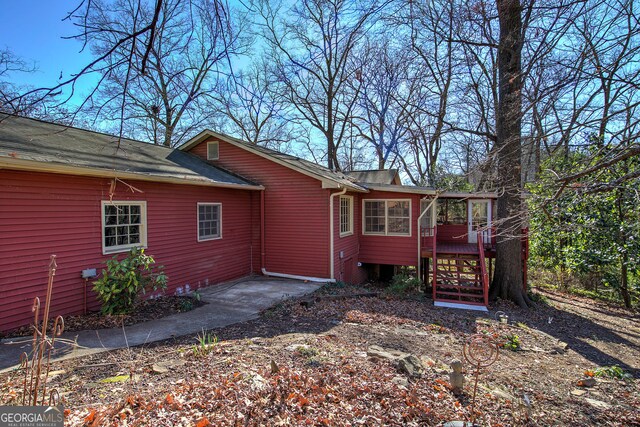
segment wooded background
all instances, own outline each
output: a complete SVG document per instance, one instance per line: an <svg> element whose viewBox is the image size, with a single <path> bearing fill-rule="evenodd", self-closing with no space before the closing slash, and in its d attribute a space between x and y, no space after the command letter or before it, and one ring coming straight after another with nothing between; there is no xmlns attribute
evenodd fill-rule
<svg viewBox="0 0 640 427"><path fill-rule="evenodd" d="M60 16L71 21L79 31L73 36L94 58L85 68L46 87L26 87L13 83L14 76L35 70L29 59L16 56L9 45L0 50L0 110L55 121L175 147L206 127L258 144L307 158L337 170L399 168L405 183L452 190L490 190L499 192L498 251L492 294L526 305L529 299L518 288L519 256L513 256L523 224L531 228L533 279L623 301L627 308L638 302L640 263L640 176L638 130L640 24L633 0L498 0L494 1L430 0L352 0L244 1L229 3L219 0L78 0L77 8ZM78 84L85 75L97 76L91 88Z"/></svg>

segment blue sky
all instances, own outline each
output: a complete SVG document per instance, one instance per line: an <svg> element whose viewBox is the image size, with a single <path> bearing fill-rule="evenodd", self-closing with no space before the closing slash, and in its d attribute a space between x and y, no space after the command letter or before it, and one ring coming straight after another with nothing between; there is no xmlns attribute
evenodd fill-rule
<svg viewBox="0 0 640 427"><path fill-rule="evenodd" d="M80 71L82 67L90 62L90 56L89 52L80 53L81 45L77 40L65 40L61 37L74 35L76 30L70 21L62 21L67 13L75 8L81 0L0 0L1 4L0 21L0 46L5 47L28 62L34 64L38 70L34 73L16 73L11 76L11 80L16 83L34 86L52 86L56 84L61 72L64 79Z"/></svg>

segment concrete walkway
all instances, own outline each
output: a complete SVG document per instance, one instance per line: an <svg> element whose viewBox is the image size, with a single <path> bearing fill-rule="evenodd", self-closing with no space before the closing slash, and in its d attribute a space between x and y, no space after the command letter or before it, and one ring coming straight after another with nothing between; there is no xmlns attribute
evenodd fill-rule
<svg viewBox="0 0 640 427"><path fill-rule="evenodd" d="M52 358L63 359L82 356L115 349L140 345L186 335L194 334L204 330L219 328L257 318L260 312L287 298L301 296L317 290L322 284L288 280L258 277L246 279L236 283L214 286L200 290L200 295L206 304L189 312L176 314L162 318L122 328L69 332L62 335L63 340L57 346ZM31 352L31 337L22 337L0 340L0 373L12 369L19 364L21 352ZM75 345L68 342L75 341Z"/></svg>

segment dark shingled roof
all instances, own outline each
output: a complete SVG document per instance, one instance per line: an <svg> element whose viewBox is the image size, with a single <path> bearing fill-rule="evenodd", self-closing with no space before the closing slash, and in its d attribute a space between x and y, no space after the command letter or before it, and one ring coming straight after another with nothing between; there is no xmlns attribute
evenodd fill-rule
<svg viewBox="0 0 640 427"><path fill-rule="evenodd" d="M347 172L347 175L355 179L358 183L383 184L396 184L396 178L398 174L398 169L381 169L379 170L358 170Z"/></svg>
<svg viewBox="0 0 640 427"><path fill-rule="evenodd" d="M256 184L218 168L190 153L129 139L121 139L119 144L116 136L80 129L22 117L0 114L0 161L5 165L13 163L24 168L25 161L42 163L54 169L58 167L78 169L77 173L82 174L82 170L92 170L92 175L104 171L105 175L112 176L114 172L126 174L129 178L140 175L140 179L151 180L184 182L186 184L256 188Z"/></svg>

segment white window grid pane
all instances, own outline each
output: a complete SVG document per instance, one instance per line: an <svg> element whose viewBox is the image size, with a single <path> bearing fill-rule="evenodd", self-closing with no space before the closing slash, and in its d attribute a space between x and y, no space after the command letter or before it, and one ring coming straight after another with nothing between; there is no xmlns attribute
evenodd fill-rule
<svg viewBox="0 0 640 427"><path fill-rule="evenodd" d="M116 205L105 205L105 211L104 244L107 248L111 247L126 246L141 243L141 238L142 214L140 205L118 204Z"/></svg>
<svg viewBox="0 0 640 427"><path fill-rule="evenodd" d="M388 232L394 234L409 234L410 230L410 216L409 201L391 201L387 203L388 223Z"/></svg>
<svg viewBox="0 0 640 427"><path fill-rule="evenodd" d="M198 234L200 239L215 238L220 237L220 205L198 205Z"/></svg>
<svg viewBox="0 0 640 427"><path fill-rule="evenodd" d="M374 233L385 233L385 201L365 201L365 232Z"/></svg>
<svg viewBox="0 0 640 427"><path fill-rule="evenodd" d="M352 199L345 197L340 198L340 229L341 233L347 233L352 232L352 225L351 227L352 221L351 217L352 213L351 206Z"/></svg>
<svg viewBox="0 0 640 427"><path fill-rule="evenodd" d="M373 200L364 202L364 233L390 235L410 235L410 202L406 200Z"/></svg>

